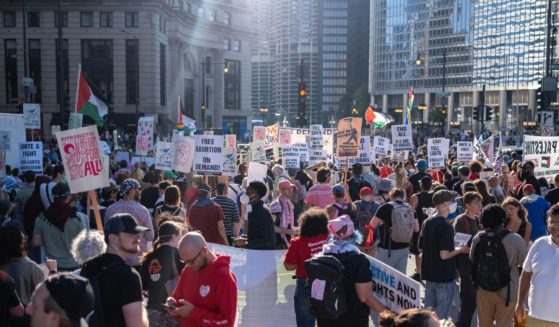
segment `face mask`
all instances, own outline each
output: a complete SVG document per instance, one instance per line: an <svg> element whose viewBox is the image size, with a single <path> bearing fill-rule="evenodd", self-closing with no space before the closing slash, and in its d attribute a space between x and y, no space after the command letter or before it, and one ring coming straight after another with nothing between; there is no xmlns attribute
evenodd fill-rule
<svg viewBox="0 0 559 327"><path fill-rule="evenodd" d="M456 212L457 208L457 204L458 203L454 202L449 205L449 209L450 213L452 213Z"/></svg>
<svg viewBox="0 0 559 327"><path fill-rule="evenodd" d="M364 197L364 200L367 202L371 202L373 201L373 197L371 196L368 196Z"/></svg>
<svg viewBox="0 0 559 327"><path fill-rule="evenodd" d="M410 174L414 174L416 171L413 169L409 169L411 170L408 170L409 175Z"/></svg>
<svg viewBox="0 0 559 327"><path fill-rule="evenodd" d="M245 192L245 194L241 195L240 200L241 204L246 205L250 202L250 201L249 197L248 197Z"/></svg>

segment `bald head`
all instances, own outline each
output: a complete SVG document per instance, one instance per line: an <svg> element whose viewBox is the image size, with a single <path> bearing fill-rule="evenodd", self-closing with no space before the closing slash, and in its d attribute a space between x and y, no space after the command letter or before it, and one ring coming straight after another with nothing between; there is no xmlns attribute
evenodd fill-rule
<svg viewBox="0 0 559 327"><path fill-rule="evenodd" d="M179 246L179 253L182 260L184 261L186 266L195 271L200 271L210 264L216 261L216 256L207 248L207 244L203 236L197 232L188 232L181 240Z"/></svg>
<svg viewBox="0 0 559 327"><path fill-rule="evenodd" d="M184 235L180 241L179 245L179 249L192 250L198 251L203 248L207 246L207 244L203 236L198 232L189 232Z"/></svg>

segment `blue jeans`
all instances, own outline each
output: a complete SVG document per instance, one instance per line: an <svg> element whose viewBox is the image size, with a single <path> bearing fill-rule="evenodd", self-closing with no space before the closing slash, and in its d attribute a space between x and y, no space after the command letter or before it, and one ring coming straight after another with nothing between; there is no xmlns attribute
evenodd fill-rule
<svg viewBox="0 0 559 327"><path fill-rule="evenodd" d="M426 281L425 296L424 303L424 307L429 308L436 312L437 316L441 319L447 319L451 316L453 308L455 295L457 286L455 281L447 283L438 283Z"/></svg>
<svg viewBox="0 0 559 327"><path fill-rule="evenodd" d="M315 317L310 313L309 300L309 289L305 288L306 280L305 278L297 278L296 283L296 287L294 297L294 305L296 317L297 327L315 327Z"/></svg>

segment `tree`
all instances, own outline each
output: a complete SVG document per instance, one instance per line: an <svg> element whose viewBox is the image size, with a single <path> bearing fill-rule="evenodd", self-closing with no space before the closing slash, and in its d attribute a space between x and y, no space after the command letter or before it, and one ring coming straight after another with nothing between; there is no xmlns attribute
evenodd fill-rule
<svg viewBox="0 0 559 327"><path fill-rule="evenodd" d="M364 112L369 105L370 104L371 96L369 92L368 91L368 86L365 84L355 90L352 96L352 102L355 101L355 106L358 110L360 115L364 114Z"/></svg>

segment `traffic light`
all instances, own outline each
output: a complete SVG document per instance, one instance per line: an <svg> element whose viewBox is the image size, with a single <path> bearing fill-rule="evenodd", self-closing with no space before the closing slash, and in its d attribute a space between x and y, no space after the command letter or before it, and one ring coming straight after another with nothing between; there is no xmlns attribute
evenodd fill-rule
<svg viewBox="0 0 559 327"><path fill-rule="evenodd" d="M299 127L304 127L306 124L306 98L307 94L306 87L305 83L300 82L302 83L299 83L298 92L298 114L297 118Z"/></svg>
<svg viewBox="0 0 559 327"><path fill-rule="evenodd" d="M493 108L489 107L485 107L485 120L488 121L492 120L493 112Z"/></svg>
<svg viewBox="0 0 559 327"><path fill-rule="evenodd" d="M473 120L476 121L480 121L480 118L481 114L480 116L481 107L479 106L477 106L473 108Z"/></svg>
<svg viewBox="0 0 559 327"><path fill-rule="evenodd" d="M537 111L541 111L544 110L545 104L545 94L544 94L541 86L541 81L538 81L538 85L539 83L540 85L536 90L536 105Z"/></svg>

